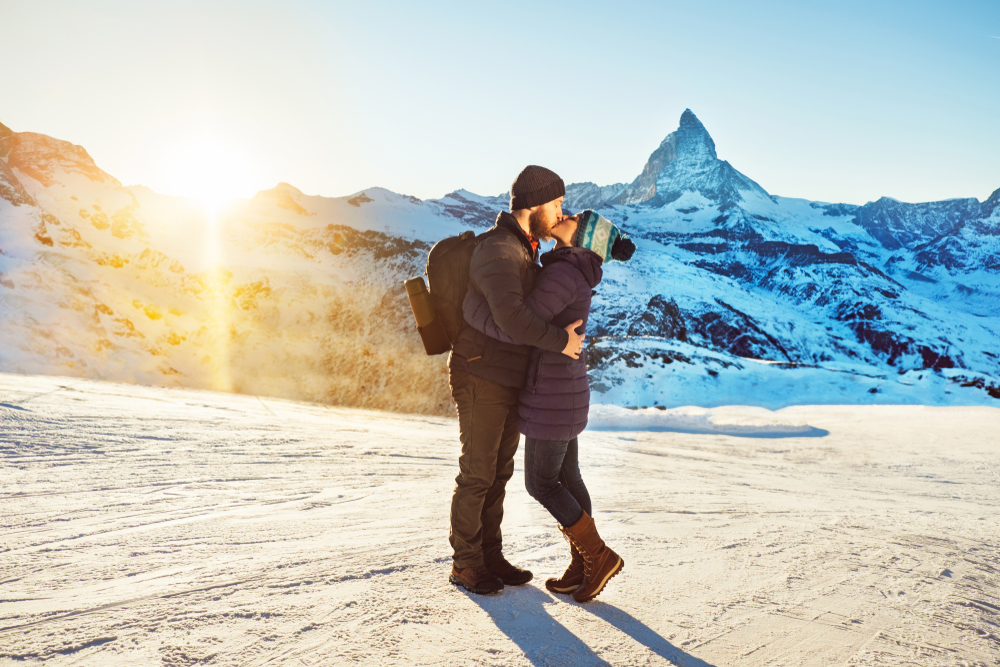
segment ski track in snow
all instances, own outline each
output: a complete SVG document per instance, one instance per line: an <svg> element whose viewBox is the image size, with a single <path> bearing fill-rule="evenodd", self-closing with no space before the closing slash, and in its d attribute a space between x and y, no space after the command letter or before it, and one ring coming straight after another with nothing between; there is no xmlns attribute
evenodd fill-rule
<svg viewBox="0 0 1000 667"><path fill-rule="evenodd" d="M569 551L550 516L524 492L521 455L507 494L506 556L536 573L534 582L490 598L465 594L449 584L448 510L459 446L456 421L344 409L247 396L0 373L0 665L688 665L992 665L1000 663L1000 453L997 449L1000 409L904 406L804 406L773 412L773 424L807 424L826 436L769 438L675 431L589 431L581 437L583 463L601 533L627 564L597 600L584 606L546 591L541 582L565 568Z"/></svg>

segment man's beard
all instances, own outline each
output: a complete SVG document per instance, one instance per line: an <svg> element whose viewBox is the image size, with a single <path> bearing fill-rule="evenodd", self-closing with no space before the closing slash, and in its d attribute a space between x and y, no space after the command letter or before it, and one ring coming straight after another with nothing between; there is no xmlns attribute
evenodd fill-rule
<svg viewBox="0 0 1000 667"><path fill-rule="evenodd" d="M539 209L529 214L529 229L531 236L537 239L547 241L551 239L551 231L555 221L551 223L544 218L544 209Z"/></svg>

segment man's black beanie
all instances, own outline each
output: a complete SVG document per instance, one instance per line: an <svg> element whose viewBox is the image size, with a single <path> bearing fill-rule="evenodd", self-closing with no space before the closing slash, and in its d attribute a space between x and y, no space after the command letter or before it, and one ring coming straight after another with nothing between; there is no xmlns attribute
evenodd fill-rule
<svg viewBox="0 0 1000 667"><path fill-rule="evenodd" d="M511 187L511 194L510 209L515 210L529 208L549 202L565 195L565 186L563 181L557 174L543 167L533 165L529 165L522 170L515 179Z"/></svg>

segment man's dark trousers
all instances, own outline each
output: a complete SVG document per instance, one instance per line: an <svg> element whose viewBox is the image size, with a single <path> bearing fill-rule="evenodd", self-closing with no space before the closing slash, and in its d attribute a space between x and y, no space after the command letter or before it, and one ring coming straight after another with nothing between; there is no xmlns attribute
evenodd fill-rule
<svg viewBox="0 0 1000 667"><path fill-rule="evenodd" d="M454 565L460 569L499 561L502 556L501 526L506 484L513 475L514 459L520 436L517 426L519 389L505 386L462 372L453 372L451 376L452 394L458 408L461 449L456 487L452 500L450 540L454 553Z"/></svg>

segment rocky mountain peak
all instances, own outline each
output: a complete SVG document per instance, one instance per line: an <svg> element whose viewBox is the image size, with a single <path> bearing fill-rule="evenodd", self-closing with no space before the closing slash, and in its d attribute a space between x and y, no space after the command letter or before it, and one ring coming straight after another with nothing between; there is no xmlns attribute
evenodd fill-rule
<svg viewBox="0 0 1000 667"><path fill-rule="evenodd" d="M12 130L0 123L0 158L6 158L10 152L13 140L16 135Z"/></svg>
<svg viewBox="0 0 1000 667"><path fill-rule="evenodd" d="M1000 188L998 188L983 202L982 207L983 217L990 217L1000 206Z"/></svg>
<svg viewBox="0 0 1000 667"><path fill-rule="evenodd" d="M99 168L86 150L81 146L53 138L46 135L30 132L11 133L5 136L0 131L0 155L7 158L8 166L34 179L47 188L60 180L60 172L82 174L92 181L120 187L122 183Z"/></svg>
<svg viewBox="0 0 1000 667"><path fill-rule="evenodd" d="M751 194L764 198L771 197L758 184L736 170L727 162L718 159L715 143L705 127L690 109L686 109L681 116L678 129L667 136L650 156L642 172L612 203L631 204L643 203L654 206L663 206L677 199L685 192L696 192L720 204L735 204L744 201L744 195Z"/></svg>
<svg viewBox="0 0 1000 667"><path fill-rule="evenodd" d="M305 209L300 203L301 199L304 195L299 189L285 182L281 182L273 188L269 190L264 190L257 192L251 201L258 204L268 204L273 205L300 215L315 215Z"/></svg>
<svg viewBox="0 0 1000 667"><path fill-rule="evenodd" d="M271 190L275 192L288 194L296 196L302 196L303 194L301 190L290 184L285 182L280 182Z"/></svg>
<svg viewBox="0 0 1000 667"><path fill-rule="evenodd" d="M670 142L674 143L677 159L717 159L715 143L702 123L690 109L686 109L681 117L679 127L677 131L667 136L661 144L661 148Z"/></svg>

